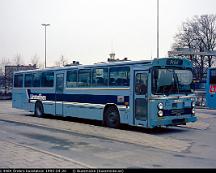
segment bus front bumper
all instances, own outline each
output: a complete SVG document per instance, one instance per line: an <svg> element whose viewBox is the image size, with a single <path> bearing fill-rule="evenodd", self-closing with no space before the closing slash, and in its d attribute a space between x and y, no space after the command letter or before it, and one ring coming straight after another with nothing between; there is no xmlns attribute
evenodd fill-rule
<svg viewBox="0 0 216 173"><path fill-rule="evenodd" d="M151 124L151 128L165 126L170 126L183 125L187 125L185 124L191 122L195 122L197 121L197 117L195 116L191 116L191 115L187 117L167 117L159 118L157 121L153 121Z"/></svg>

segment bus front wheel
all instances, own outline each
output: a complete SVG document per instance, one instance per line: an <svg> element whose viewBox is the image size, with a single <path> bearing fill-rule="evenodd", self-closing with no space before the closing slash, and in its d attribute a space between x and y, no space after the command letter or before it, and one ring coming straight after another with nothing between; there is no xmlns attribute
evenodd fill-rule
<svg viewBox="0 0 216 173"><path fill-rule="evenodd" d="M104 125L111 128L119 128L120 126L120 118L118 110L115 106L111 106L109 107L105 110L104 117Z"/></svg>
<svg viewBox="0 0 216 173"><path fill-rule="evenodd" d="M35 113L34 111L35 116L39 117L40 118L44 116L44 111L43 106L41 102L36 102L35 107Z"/></svg>

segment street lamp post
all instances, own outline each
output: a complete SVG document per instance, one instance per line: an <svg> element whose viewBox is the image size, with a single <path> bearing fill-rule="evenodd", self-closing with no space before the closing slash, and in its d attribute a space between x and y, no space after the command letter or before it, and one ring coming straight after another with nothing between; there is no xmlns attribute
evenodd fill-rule
<svg viewBox="0 0 216 173"><path fill-rule="evenodd" d="M46 27L51 25L49 24L43 24L41 25L45 27L45 69L46 67Z"/></svg>
<svg viewBox="0 0 216 173"><path fill-rule="evenodd" d="M159 11L160 13L159 8L159 0L157 0L157 58L159 58Z"/></svg>

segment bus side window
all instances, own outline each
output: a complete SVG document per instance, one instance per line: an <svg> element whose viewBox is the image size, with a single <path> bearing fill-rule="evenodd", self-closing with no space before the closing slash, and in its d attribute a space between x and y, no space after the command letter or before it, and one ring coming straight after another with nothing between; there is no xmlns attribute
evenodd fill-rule
<svg viewBox="0 0 216 173"><path fill-rule="evenodd" d="M33 74L25 74L25 80L24 84L25 82L25 87L32 87L33 85Z"/></svg>
<svg viewBox="0 0 216 173"><path fill-rule="evenodd" d="M41 78L41 87L53 87L54 85L54 73L52 72L43 72Z"/></svg>
<svg viewBox="0 0 216 173"><path fill-rule="evenodd" d="M110 86L115 86L115 82L116 84L115 79L116 78L110 78L109 82Z"/></svg>
<svg viewBox="0 0 216 173"><path fill-rule="evenodd" d="M18 88L19 86L19 88L23 87L23 74L18 74L14 76L14 87Z"/></svg>
<svg viewBox="0 0 216 173"><path fill-rule="evenodd" d="M112 86L129 86L130 82L130 68L128 67L113 67L111 68L110 69L110 74L109 85Z"/></svg>
<svg viewBox="0 0 216 173"><path fill-rule="evenodd" d="M96 69L93 69L92 80L92 86L108 86L108 68L100 68Z"/></svg>
<svg viewBox="0 0 216 173"><path fill-rule="evenodd" d="M77 70L72 70L74 71L67 71L67 74L66 87L69 88L77 87Z"/></svg>
<svg viewBox="0 0 216 173"><path fill-rule="evenodd" d="M91 85L91 70L89 69L82 69L84 70L79 70L78 79L78 86L81 87L90 87Z"/></svg>
<svg viewBox="0 0 216 173"><path fill-rule="evenodd" d="M33 87L40 87L41 85L41 73L37 73L33 74Z"/></svg>
<svg viewBox="0 0 216 173"><path fill-rule="evenodd" d="M210 69L210 84L216 84L216 69L212 69L211 71Z"/></svg>

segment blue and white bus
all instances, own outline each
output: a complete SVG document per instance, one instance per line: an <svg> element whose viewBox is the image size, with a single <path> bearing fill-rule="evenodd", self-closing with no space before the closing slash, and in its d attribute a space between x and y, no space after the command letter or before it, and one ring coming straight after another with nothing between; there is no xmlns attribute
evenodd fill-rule
<svg viewBox="0 0 216 173"><path fill-rule="evenodd" d="M174 126L196 121L195 110L195 96L191 87L193 77L192 72L192 65L189 60L182 58L163 58L149 61L130 61L106 63L91 65L84 65L56 68L49 68L41 70L35 70L18 72L14 73L14 79L12 97L12 104L14 108L18 108L33 112L36 116L41 117L45 114L61 116L68 116L102 121L105 126L114 128L118 128L120 124L127 124L133 126L139 126L147 128L151 128L165 126Z"/></svg>
<svg viewBox="0 0 216 173"><path fill-rule="evenodd" d="M206 106L209 108L216 109L216 68L209 68L208 70L206 84Z"/></svg>

